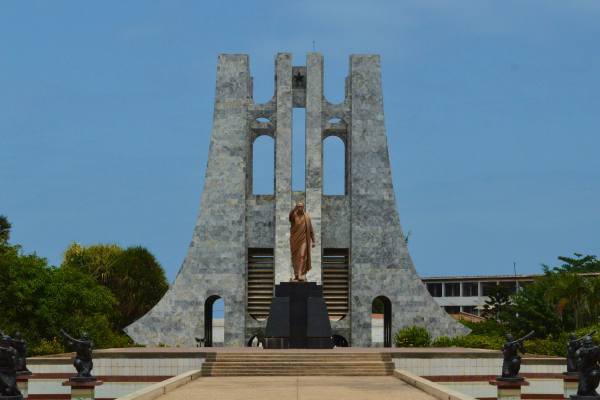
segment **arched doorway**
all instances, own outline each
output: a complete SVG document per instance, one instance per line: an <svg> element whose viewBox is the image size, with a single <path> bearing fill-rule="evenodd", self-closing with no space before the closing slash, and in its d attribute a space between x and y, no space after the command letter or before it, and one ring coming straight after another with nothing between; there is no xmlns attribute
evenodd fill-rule
<svg viewBox="0 0 600 400"><path fill-rule="evenodd" d="M205 338L204 347L213 347L213 316L214 304L218 300L222 298L218 296L214 295L206 299L205 304L204 310L205 322Z"/></svg>
<svg viewBox="0 0 600 400"><path fill-rule="evenodd" d="M372 307L372 316L373 314L372 323L374 325L378 323L376 321L382 321L382 331L383 347L392 347L392 302L385 296L379 296L373 300ZM372 329L372 340L375 344L375 325Z"/></svg>
<svg viewBox="0 0 600 400"><path fill-rule="evenodd" d="M334 344L335 347L348 347L348 341L343 336L339 335L333 335L332 337Z"/></svg>

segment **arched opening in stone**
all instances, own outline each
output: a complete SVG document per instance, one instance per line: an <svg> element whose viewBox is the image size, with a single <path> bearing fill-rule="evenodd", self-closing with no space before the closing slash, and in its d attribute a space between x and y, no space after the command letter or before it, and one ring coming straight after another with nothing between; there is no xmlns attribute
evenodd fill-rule
<svg viewBox="0 0 600 400"><path fill-rule="evenodd" d="M335 347L349 347L347 339L341 335L333 335L332 337L334 344Z"/></svg>
<svg viewBox="0 0 600 400"><path fill-rule="evenodd" d="M372 347L392 347L392 302L385 296L379 296L373 300L372 305Z"/></svg>
<svg viewBox="0 0 600 400"><path fill-rule="evenodd" d="M297 191L305 191L306 161L306 112L305 108L293 108L292 118L293 116L292 135L292 190Z"/></svg>
<svg viewBox="0 0 600 400"><path fill-rule="evenodd" d="M213 295L207 298L205 302L204 312L205 320L205 339L204 347L213 347L220 344L222 347L224 340L224 303L220 296Z"/></svg>
<svg viewBox="0 0 600 400"><path fill-rule="evenodd" d="M252 185L253 183L252 193L258 195L270 195L274 194L275 175L275 155L274 138L264 135L257 138L253 143L252 166Z"/></svg>
<svg viewBox="0 0 600 400"><path fill-rule="evenodd" d="M345 153L345 146L343 141L339 137L331 136L324 140L323 147L323 195L344 195L345 193L346 166Z"/></svg>
<svg viewBox="0 0 600 400"><path fill-rule="evenodd" d="M263 347L262 340L261 342L261 337L258 336L260 335L253 335L249 340L247 343L247 347Z"/></svg>

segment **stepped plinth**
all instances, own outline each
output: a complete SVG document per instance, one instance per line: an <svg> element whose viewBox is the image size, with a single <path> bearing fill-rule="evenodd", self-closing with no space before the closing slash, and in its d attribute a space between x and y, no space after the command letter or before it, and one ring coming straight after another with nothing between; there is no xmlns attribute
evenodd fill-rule
<svg viewBox="0 0 600 400"><path fill-rule="evenodd" d="M323 287L313 282L283 282L275 286L275 295L272 299L265 335L266 349L333 349L332 331L327 309L327 305L323 296Z"/></svg>

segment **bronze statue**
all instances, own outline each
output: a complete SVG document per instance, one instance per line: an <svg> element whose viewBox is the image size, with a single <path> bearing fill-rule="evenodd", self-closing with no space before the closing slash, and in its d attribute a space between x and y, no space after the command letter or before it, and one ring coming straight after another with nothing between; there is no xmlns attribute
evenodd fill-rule
<svg viewBox="0 0 600 400"><path fill-rule="evenodd" d="M5 397L15 396L11 398L18 398L22 395L18 388L16 378L17 374L16 361L17 353L15 349L11 347L12 338L3 334L0 343L0 396L7 396Z"/></svg>
<svg viewBox="0 0 600 400"><path fill-rule="evenodd" d="M528 339L536 333L533 331L522 338L515 341L512 334L507 334L506 337L507 342L502 345L501 347L504 357L502 369L502 377L496 379L500 381L505 380L521 381L525 379L517 377L520 370L521 360L521 356L517 354L519 351L524 355L526 351L523 345L523 341Z"/></svg>
<svg viewBox="0 0 600 400"><path fill-rule="evenodd" d="M600 367L598 363L600 356L600 346L593 346L593 339L589 336L585 336L582 341L584 345L576 351L577 364L579 375L578 389L577 396L599 396L596 390L600 381Z"/></svg>
<svg viewBox="0 0 600 400"><path fill-rule="evenodd" d="M92 353L94 345L89 339L89 336L86 332L82 333L80 340L72 339L62 328L59 332L65 339L70 341L65 344L67 348L71 347L75 347L77 355L76 354L74 365L78 373L76 377L70 378L71 381L94 381L98 378L92 377L91 372L93 368Z"/></svg>
<svg viewBox="0 0 600 400"><path fill-rule="evenodd" d="M594 330L578 339L575 333L571 333L569 343L568 341L566 345L567 349L567 357L566 355L567 363L567 372L563 374L574 375L578 373L577 366L577 360L576 353L582 346L582 341L585 336L590 336L596 332L595 328Z"/></svg>
<svg viewBox="0 0 600 400"><path fill-rule="evenodd" d="M316 247L314 232L309 215L304 212L304 203L298 202L295 208L289 213L289 220L291 224L290 235L291 257L295 276L294 280L302 282L306 281L302 276L306 274L311 268L311 257L310 244L312 239L312 247Z"/></svg>
<svg viewBox="0 0 600 400"><path fill-rule="evenodd" d="M15 337L12 341L12 347L17 351L17 357L16 361L17 365L17 371L18 375L30 375L33 373L27 369L26 362L26 354L27 350L26 341L22 339L22 335L20 332L16 332Z"/></svg>

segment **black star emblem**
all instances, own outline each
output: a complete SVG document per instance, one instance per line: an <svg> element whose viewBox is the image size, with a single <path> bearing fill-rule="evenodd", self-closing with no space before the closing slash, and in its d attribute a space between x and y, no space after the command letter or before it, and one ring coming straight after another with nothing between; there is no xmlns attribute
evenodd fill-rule
<svg viewBox="0 0 600 400"><path fill-rule="evenodd" d="M294 81L294 85L301 86L302 86L304 82L304 78L305 78L299 71L296 76L295 74L293 77Z"/></svg>

